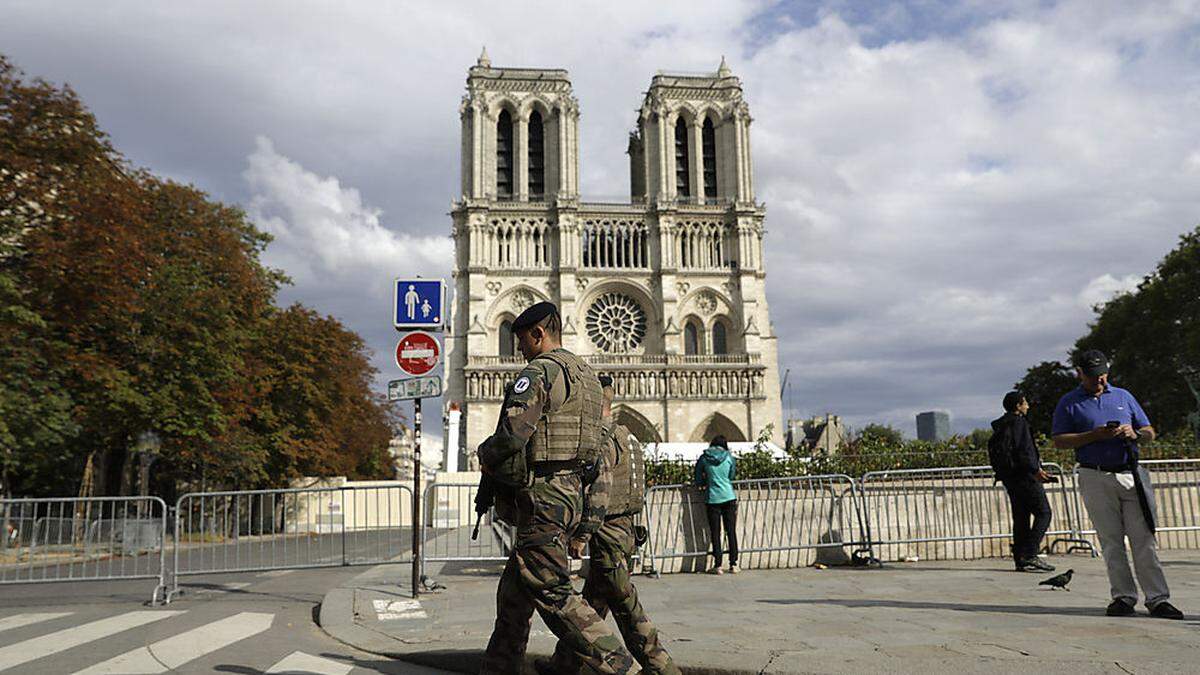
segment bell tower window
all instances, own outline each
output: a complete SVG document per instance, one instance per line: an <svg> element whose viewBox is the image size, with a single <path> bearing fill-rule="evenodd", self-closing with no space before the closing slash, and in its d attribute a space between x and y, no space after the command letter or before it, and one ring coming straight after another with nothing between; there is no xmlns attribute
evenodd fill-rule
<svg viewBox="0 0 1200 675"><path fill-rule="evenodd" d="M696 355L700 353L699 331L695 323L689 320L685 325L684 334L684 351L685 355Z"/></svg>
<svg viewBox="0 0 1200 675"><path fill-rule="evenodd" d="M702 129L702 139L703 179L704 195L706 199L715 199L717 195L716 141L715 136L715 130L711 118L706 117Z"/></svg>
<svg viewBox="0 0 1200 675"><path fill-rule="evenodd" d="M723 322L719 321L713 325L712 332L712 345L714 354L728 354L726 328Z"/></svg>
<svg viewBox="0 0 1200 675"><path fill-rule="evenodd" d="M533 111L530 116L528 127L528 193L531 200L539 201L544 198L545 186L545 166L543 120L539 112Z"/></svg>
<svg viewBox="0 0 1200 675"><path fill-rule="evenodd" d="M500 114L497 124L496 147L496 183L497 197L502 200L511 200L513 196L514 181L513 176L514 163L513 158L514 151L512 119L508 111L504 110Z"/></svg>
<svg viewBox="0 0 1200 675"><path fill-rule="evenodd" d="M680 116L675 127L675 159L676 189L677 196L686 198L690 196L690 158L687 126L685 120Z"/></svg>
<svg viewBox="0 0 1200 675"><path fill-rule="evenodd" d="M512 327L512 321L506 320L501 323L499 330L499 355L503 357L510 357L514 356L514 346L515 342Z"/></svg>

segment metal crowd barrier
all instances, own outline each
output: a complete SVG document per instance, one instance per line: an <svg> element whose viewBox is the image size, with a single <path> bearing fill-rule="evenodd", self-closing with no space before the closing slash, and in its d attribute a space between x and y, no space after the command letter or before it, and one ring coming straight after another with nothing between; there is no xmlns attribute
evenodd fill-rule
<svg viewBox="0 0 1200 675"><path fill-rule="evenodd" d="M748 569L804 566L817 561L820 555L828 555L830 562L846 556L845 547L858 547L863 543L858 535L862 531L855 480L845 475L821 475L733 481L738 500L737 528L739 547L739 565ZM706 568L710 546L704 492L685 485L668 485L649 488L643 513L650 537L642 553L645 565L656 574L667 572L700 571Z"/></svg>
<svg viewBox="0 0 1200 675"><path fill-rule="evenodd" d="M512 528L495 521L493 512L489 511L479 524L478 538L471 539L477 520L474 503L479 484L472 483L432 483L426 487L422 500L425 515L422 525L422 568L425 562L485 562L506 560L513 540Z"/></svg>
<svg viewBox="0 0 1200 675"><path fill-rule="evenodd" d="M1011 508L1007 494L989 466L876 471L863 474L860 485L866 522L864 538L870 541L873 555L883 560L942 559L961 559L1010 556ZM1046 537L1051 547L1060 542L1090 549L1090 544L1079 537L1075 515L1078 505L1074 498L1074 484L1057 463L1043 464L1047 473L1058 478L1058 482L1044 484L1053 515Z"/></svg>
<svg viewBox="0 0 1200 675"><path fill-rule="evenodd" d="M1157 538L1159 547L1165 549L1200 549L1200 459L1159 459L1155 460L1140 460L1139 465L1145 468L1150 476L1155 505ZM1077 489L1074 496L1078 515L1078 535L1100 545L1095 528L1083 505L1082 492ZM1079 466L1074 468L1075 486L1079 485Z"/></svg>
<svg viewBox="0 0 1200 675"><path fill-rule="evenodd" d="M178 500L175 513L173 575L164 601L169 602L180 592L179 577L189 575L405 562L411 562L412 490L406 485L393 484L374 486L332 487L194 493L183 495Z"/></svg>
<svg viewBox="0 0 1200 675"><path fill-rule="evenodd" d="M158 579L151 601L156 603L166 590L166 506L159 497L93 497L89 498L34 498L0 499L0 518L4 523L4 535L0 543L0 584L99 580Z"/></svg>

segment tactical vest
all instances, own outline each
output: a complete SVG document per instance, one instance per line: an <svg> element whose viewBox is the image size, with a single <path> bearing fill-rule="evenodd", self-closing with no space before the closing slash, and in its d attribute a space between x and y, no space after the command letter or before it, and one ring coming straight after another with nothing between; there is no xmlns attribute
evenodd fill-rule
<svg viewBox="0 0 1200 675"><path fill-rule="evenodd" d="M529 462L533 465L543 462L579 460L587 464L598 459L601 446L601 433L602 391L596 373L579 357L565 350L558 349L539 355L536 359L547 359L557 364L566 380L567 398L558 410L544 412L528 445Z"/></svg>
<svg viewBox="0 0 1200 675"><path fill-rule="evenodd" d="M606 441L612 444L615 449L615 457L609 457L614 460L611 465L612 482L608 515L613 516L633 515L641 512L644 505L645 479L644 474L644 459L641 447L635 440L631 443L628 429L620 425L615 425L607 435Z"/></svg>

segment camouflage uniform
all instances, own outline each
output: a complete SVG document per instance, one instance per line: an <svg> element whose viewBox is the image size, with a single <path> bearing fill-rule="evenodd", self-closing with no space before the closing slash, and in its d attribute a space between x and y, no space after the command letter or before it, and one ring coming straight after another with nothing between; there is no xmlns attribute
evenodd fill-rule
<svg viewBox="0 0 1200 675"><path fill-rule="evenodd" d="M636 664L617 636L571 586L569 576L568 542L572 532L587 539L603 517L603 488L585 508L583 477L577 467L552 471L558 464L546 461L541 468L534 463L529 483L515 491L516 539L497 591L497 619L486 651L482 673L519 673L524 659L533 611L537 610L548 627L588 670L601 673L636 673ZM526 444L549 415L555 414L569 398L567 375L554 360L539 356L522 371L503 406L499 428L494 436L481 447L481 462L487 467L487 454L526 453ZM585 509L591 519L584 524Z"/></svg>
<svg viewBox="0 0 1200 675"><path fill-rule="evenodd" d="M621 513L623 504L613 504L614 514L607 517L589 541L590 567L583 591L583 599L603 618L612 611L627 648L643 668L643 672L676 675L681 673L660 641L657 629L646 614L630 579L629 566L635 547L635 514ZM629 451L617 438L628 438L628 430L621 426L606 425L604 463L606 469L619 463L618 453L624 454ZM580 671L579 662L561 640L550 663L556 673L575 673ZM608 492L611 488L611 477L606 482L592 485Z"/></svg>

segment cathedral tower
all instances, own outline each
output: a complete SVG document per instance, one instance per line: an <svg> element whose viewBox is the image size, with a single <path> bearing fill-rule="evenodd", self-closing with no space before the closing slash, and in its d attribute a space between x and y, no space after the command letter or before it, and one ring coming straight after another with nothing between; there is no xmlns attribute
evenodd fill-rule
<svg viewBox="0 0 1200 675"><path fill-rule="evenodd" d="M777 444L782 436L776 345L765 296L762 251L764 208L754 201L749 142L750 118L740 82L723 62L717 72L700 75L661 72L653 77L629 141L631 198L627 204L581 202L578 191L578 105L565 70L493 67L485 52L469 71L462 106L462 189L452 213L456 253L452 325L448 337L447 403L457 403L464 413L462 448L471 449L493 431L504 388L524 364L512 341L511 322L524 308L543 299L558 303L564 319L564 345L613 378L618 389L614 415L643 441L705 441L719 433L734 441L755 439L769 424Z"/></svg>

